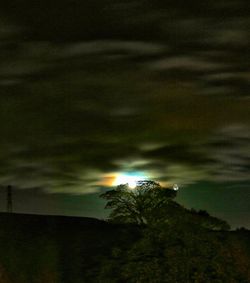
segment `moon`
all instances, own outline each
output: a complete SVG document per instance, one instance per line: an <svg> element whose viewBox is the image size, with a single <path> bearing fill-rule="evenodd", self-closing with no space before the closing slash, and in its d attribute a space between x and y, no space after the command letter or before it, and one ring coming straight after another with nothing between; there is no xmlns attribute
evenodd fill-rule
<svg viewBox="0 0 250 283"><path fill-rule="evenodd" d="M129 188L133 189L134 188L136 187L138 181L143 180L147 179L146 178L143 174L138 174L134 173L128 174L130 173L121 173L116 176L114 181L112 185L115 186L117 186L123 184L128 184Z"/></svg>

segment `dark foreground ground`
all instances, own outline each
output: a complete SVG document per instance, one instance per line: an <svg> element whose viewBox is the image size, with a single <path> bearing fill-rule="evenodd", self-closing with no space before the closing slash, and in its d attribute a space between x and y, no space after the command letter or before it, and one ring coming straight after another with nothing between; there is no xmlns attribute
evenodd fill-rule
<svg viewBox="0 0 250 283"><path fill-rule="evenodd" d="M91 218L70 217L58 216L47 216L23 214L12 214L0 213L0 283L20 283L25 282L29 283L36 282L46 283L55 282L72 282L72 283L93 281L92 280L98 270L100 262L100 258L108 256L113 246L119 244L119 241L124 237L129 240L137 237L135 230L130 233L130 228L117 225L113 225L97 219Z"/></svg>
<svg viewBox="0 0 250 283"><path fill-rule="evenodd" d="M92 218L29 215L21 214L12 214L0 213L0 283L50 283L63 282L67 283L98 282L105 282L98 277L103 261L114 254L114 248L118 247L123 250L130 247L135 241L141 237L141 232L135 226L116 225ZM221 233L221 237L233 245L236 254L237 264L244 269L250 261L250 231L246 230L240 230L229 232L212 232L215 233ZM116 282L108 278L106 282ZM246 279L238 282L247 282L248 279ZM248 271L242 270L243 273Z"/></svg>

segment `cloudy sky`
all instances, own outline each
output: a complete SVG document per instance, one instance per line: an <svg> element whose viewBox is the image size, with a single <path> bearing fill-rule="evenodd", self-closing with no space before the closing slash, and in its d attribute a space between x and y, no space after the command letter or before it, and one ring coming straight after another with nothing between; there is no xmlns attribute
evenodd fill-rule
<svg viewBox="0 0 250 283"><path fill-rule="evenodd" d="M155 180L166 186L176 183L181 187L178 200L188 207L206 209L212 214L226 219L234 226L250 226L250 69L249 65L250 27L250 4L243 0L195 1L129 0L53 0L21 1L13 0L0 2L0 159L1 209L5 210L4 186L11 183L15 188L16 210L28 212L106 217L102 203L98 198L98 194L115 183L117 176L124 174L136 175Z"/></svg>

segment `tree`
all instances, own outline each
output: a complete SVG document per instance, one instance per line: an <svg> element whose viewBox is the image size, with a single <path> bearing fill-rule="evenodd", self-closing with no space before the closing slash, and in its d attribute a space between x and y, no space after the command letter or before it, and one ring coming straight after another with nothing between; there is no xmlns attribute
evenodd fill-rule
<svg viewBox="0 0 250 283"><path fill-rule="evenodd" d="M116 222L135 223L140 225L147 224L151 222L156 220L156 216L161 209L171 202L176 195L176 191L171 189L161 187L160 184L153 181L138 181L136 187L133 189L129 188L128 184L119 185L116 189L107 192L101 195L101 197L107 200L106 208L113 209L110 215L111 220Z"/></svg>
<svg viewBox="0 0 250 283"><path fill-rule="evenodd" d="M194 282L210 283L213 282L226 282L235 283L240 282L245 283L249 282L249 259L246 254L244 248L238 243L234 246L227 241L232 237L223 233L212 232L205 229L198 229L190 223L189 225L184 227L180 226L157 230L155 228L144 229L141 237L132 245L125 246L120 249L114 249L112 255L105 259L102 264L100 271L100 277L98 282L114 282L112 283L129 282L134 283L141 282L145 283ZM234 238L233 243L236 243Z"/></svg>

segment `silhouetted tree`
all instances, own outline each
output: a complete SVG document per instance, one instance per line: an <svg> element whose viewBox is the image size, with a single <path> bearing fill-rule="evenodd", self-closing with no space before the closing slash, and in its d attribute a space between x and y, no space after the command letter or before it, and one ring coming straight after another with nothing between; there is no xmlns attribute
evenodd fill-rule
<svg viewBox="0 0 250 283"><path fill-rule="evenodd" d="M136 223L140 225L149 223L156 220L156 215L164 207L169 204L176 195L176 191L174 190L161 187L160 184L153 181L138 181L136 187L133 189L129 188L128 184L119 185L116 189L106 192L100 196L108 201L106 207L107 208L113 209L110 215L110 219L115 222Z"/></svg>

